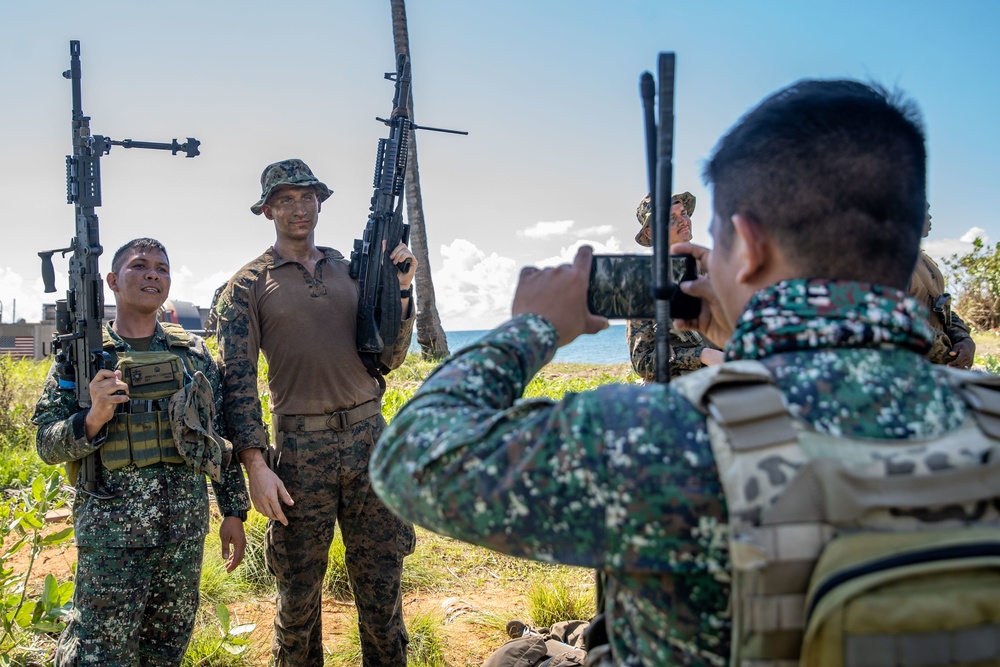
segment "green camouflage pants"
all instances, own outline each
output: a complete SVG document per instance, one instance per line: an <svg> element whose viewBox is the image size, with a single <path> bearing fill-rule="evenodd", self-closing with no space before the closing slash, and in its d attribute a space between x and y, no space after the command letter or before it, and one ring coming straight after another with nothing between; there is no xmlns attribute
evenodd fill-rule
<svg viewBox="0 0 1000 667"><path fill-rule="evenodd" d="M403 621L400 585L403 557L413 552L415 541L414 528L391 512L374 493L369 481L368 464L373 447L385 424L380 414L340 431L327 430L303 433L287 432L277 434L281 439L276 471L296 504L283 507L289 526L270 520L267 531L266 552L268 567L277 577L278 595L272 651L276 667L322 667L323 659L321 609L323 581L335 525L339 521L346 550L345 562L357 608L364 666L405 666L408 637Z"/></svg>
<svg viewBox="0 0 1000 667"><path fill-rule="evenodd" d="M103 667L162 667L180 665L191 637L199 601L199 590L204 538L195 538L158 547L138 548L116 548L82 547L78 548L78 559L72 610L66 627L59 639L55 662L55 666L99 665Z"/></svg>

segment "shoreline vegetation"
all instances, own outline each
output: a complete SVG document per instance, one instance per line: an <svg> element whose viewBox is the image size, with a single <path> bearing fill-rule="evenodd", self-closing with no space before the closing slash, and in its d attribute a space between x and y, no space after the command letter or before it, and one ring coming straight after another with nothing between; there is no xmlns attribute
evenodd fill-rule
<svg viewBox="0 0 1000 667"><path fill-rule="evenodd" d="M0 618L0 665L50 666L56 639L71 600L76 556L68 510L72 497L59 466L48 466L37 458L30 418L49 364L0 356L0 483L5 493L0 508ZM404 611L410 636L409 664L418 667L477 667L507 639L505 624L514 618L538 628L563 619L588 618L594 614L594 576L592 570L550 565L512 558L417 529L417 551L405 560L403 580ZM268 663L275 597L274 581L263 562L263 538L266 520L253 510L246 525L248 545L245 561L231 576L225 573L217 535L219 520L215 507L206 546L201 585L201 601L195 633L184 666L264 666ZM325 666L360 665L360 652L354 608L344 565L344 546L338 535L331 548L323 611ZM559 398L569 391L579 392L612 382L638 382L628 363L557 362L546 365L527 387L525 396ZM389 376L382 412L390 420L437 365L411 354L403 365ZM976 333L976 368L1000 374L1000 330Z"/></svg>

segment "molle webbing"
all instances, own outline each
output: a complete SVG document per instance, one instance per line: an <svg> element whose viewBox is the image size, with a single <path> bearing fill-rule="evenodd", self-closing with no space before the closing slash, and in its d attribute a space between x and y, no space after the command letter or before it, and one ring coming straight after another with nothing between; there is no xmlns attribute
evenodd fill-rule
<svg viewBox="0 0 1000 667"><path fill-rule="evenodd" d="M783 395L761 363L740 361L686 376L675 383L682 394L709 417L707 424L731 519L730 549L732 566L733 664L742 667L789 667L796 665L902 666L996 664L1000 657L1000 621L996 592L1000 587L1000 390L1000 379L952 369L941 371L967 404L970 416L959 429L925 441L839 438L816 432L788 412ZM895 610L913 606L934 608L925 621L911 616L899 627L887 623ZM853 547L868 559L856 573L850 565ZM942 631L940 618L959 618L951 631ZM899 560L900 539L914 562ZM950 597L933 588L948 580ZM866 608L852 603L863 594Z"/></svg>
<svg viewBox="0 0 1000 667"><path fill-rule="evenodd" d="M129 401L108 425L108 437L100 449L102 464L110 471L132 464L142 467L158 463L183 463L184 459L177 450L172 433L167 408L169 398L182 388L186 372L183 359L189 346L190 337L183 328L169 323L161 323L168 345L175 351L145 352L132 351L118 354L119 360L116 368L122 371L123 380L129 385ZM115 345L108 336L105 340L105 347Z"/></svg>

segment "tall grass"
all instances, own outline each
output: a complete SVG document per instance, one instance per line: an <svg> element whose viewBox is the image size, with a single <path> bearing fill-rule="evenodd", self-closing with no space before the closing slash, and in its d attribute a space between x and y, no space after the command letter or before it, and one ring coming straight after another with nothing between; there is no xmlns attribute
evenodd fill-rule
<svg viewBox="0 0 1000 667"><path fill-rule="evenodd" d="M38 475L50 476L57 466L46 464L39 459L35 451L35 428L30 421L36 403L41 393L50 364L26 359L16 360L5 354L0 356L0 488L11 488L22 487Z"/></svg>

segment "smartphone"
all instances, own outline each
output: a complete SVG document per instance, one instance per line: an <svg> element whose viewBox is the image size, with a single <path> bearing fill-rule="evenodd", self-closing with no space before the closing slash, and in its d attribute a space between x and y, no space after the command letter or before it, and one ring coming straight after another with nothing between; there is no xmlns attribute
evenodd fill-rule
<svg viewBox="0 0 1000 667"><path fill-rule="evenodd" d="M655 319L655 300L653 292L653 255L593 255L588 291L588 305L590 312L612 319ZM680 282L697 279L697 264L692 254L670 255L671 282L670 311L671 318L682 319L695 319L700 312L701 300L683 293L677 286Z"/></svg>

